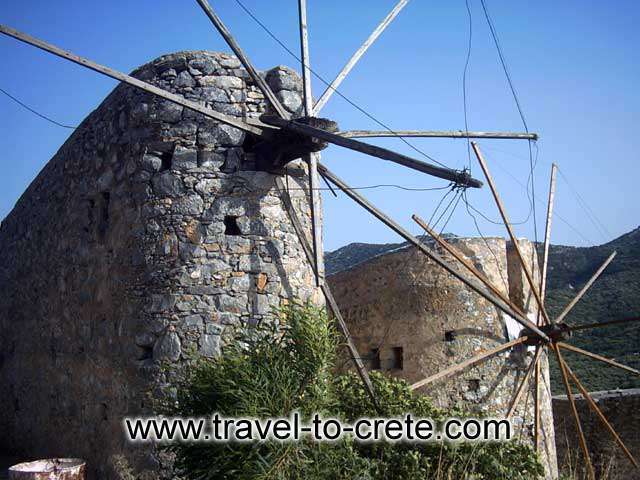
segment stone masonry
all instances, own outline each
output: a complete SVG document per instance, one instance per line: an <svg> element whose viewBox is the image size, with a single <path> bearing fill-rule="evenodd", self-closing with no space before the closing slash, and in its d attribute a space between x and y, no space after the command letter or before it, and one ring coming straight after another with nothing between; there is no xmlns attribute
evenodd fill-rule
<svg viewBox="0 0 640 480"><path fill-rule="evenodd" d="M250 139L241 131L125 85L120 85L89 115L35 179L0 226L0 448L37 457L57 456L82 457L88 461L90 478L121 478L119 472L128 471L137 478L157 478L170 475L170 462L149 448L133 447L124 441L122 417L152 412L153 398L174 394L173 385L193 355L216 356L230 328L268 318L274 308L293 299L320 301L310 268L275 187L274 175L256 170ZM134 71L133 76L237 118L257 116L265 111L265 100L234 56L200 51L166 55ZM301 80L292 70L279 66L267 72L265 77L285 107L294 115L301 113ZM304 166L298 165L298 173L285 176L295 206L307 232L311 227Z"/></svg>
<svg viewBox="0 0 640 480"><path fill-rule="evenodd" d="M633 480L638 478L638 471L619 448L600 420L591 410L582 395L576 393L574 397L589 451L596 470L596 477L612 480ZM636 460L640 457L640 393L640 389L593 392L591 396ZM580 469L584 463L581 457L581 452L574 419L569 402L565 395L553 397L553 402L558 460L562 472L568 475Z"/></svg>
<svg viewBox="0 0 640 480"><path fill-rule="evenodd" d="M521 326L412 247L405 247L378 256L329 277L330 284L361 355L367 359L368 367L415 382L425 378L519 335ZM424 387L422 391L442 407L460 407L469 412L492 416L504 417L533 354L533 349L517 347L491 358L486 362ZM451 238L450 242L468 258L499 288L535 320L537 309L512 245L501 238L477 239ZM548 478L557 478L557 472L547 359L543 358L543 386L540 390L543 434L540 447ZM524 394L513 420L519 437L526 441L533 441L533 408L533 388ZM532 266L538 264L529 241L522 240L520 246ZM457 261L431 243L433 247L455 267ZM539 278L537 267L534 275Z"/></svg>

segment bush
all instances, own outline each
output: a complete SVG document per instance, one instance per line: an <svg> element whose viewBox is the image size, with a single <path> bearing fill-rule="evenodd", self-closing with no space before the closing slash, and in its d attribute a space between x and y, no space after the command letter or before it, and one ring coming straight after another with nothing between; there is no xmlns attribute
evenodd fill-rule
<svg viewBox="0 0 640 480"><path fill-rule="evenodd" d="M375 411L358 377L352 374L334 376L337 335L323 311L314 307L297 305L281 309L276 321L237 332L236 339L225 347L221 356L215 360L199 359L179 390L177 402L163 408L163 413L175 416L210 416L216 412L223 416L264 417L286 417L295 410L306 420L317 412L323 416L351 421L364 416L397 416L408 412L437 421L453 416L463 416L463 412L442 410L434 407L427 397L412 392L405 381L386 377L376 372L370 374L382 411ZM316 442L306 439L299 442L211 443L175 443L165 447L176 453L176 467L188 479L272 479L276 480L353 479L419 479L430 478L453 479L536 479L543 471L531 448L514 442L481 443L405 442L387 443L383 442L359 443L349 438L334 442Z"/></svg>

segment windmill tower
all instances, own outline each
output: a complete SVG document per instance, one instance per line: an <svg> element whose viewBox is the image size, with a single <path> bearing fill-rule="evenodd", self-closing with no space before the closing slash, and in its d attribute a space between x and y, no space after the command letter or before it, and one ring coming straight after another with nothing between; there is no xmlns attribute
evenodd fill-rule
<svg viewBox="0 0 640 480"><path fill-rule="evenodd" d="M478 148L473 145L512 240L542 318L532 319L481 275L468 278L432 248L416 238L320 163L318 153L330 143L452 182L458 188L480 188L483 183L468 174L418 160L353 138L388 136L536 139L537 134L433 131L340 131L335 121L319 118L320 110L364 52L408 2L400 0L315 103L312 99L305 0L299 0L302 86L288 69L275 69L261 76L206 0L196 0L236 56L187 51L163 57L128 76L0 24L1 33L123 82L72 136L32 184L2 226L2 266L0 282L10 290L0 303L2 341L9 345L0 374L9 394L0 399L2 409L14 413L1 425L17 443L43 452L49 447L81 446L81 453L102 469L122 450L137 473L162 470L163 460L123 443L121 416L145 412L145 393L158 389L169 395L188 351L216 355L224 325L268 315L269 308L292 298L326 301L347 341L350 357L375 405L376 398L365 366L324 277L318 180L320 176L414 246L416 250L522 327L518 338L413 384L416 389L517 345L532 345L537 351L511 405L516 406L532 371L539 380L541 351L552 348L561 363L567 391L571 398L570 374L560 355L570 327L546 314L543 303L544 287L535 285ZM169 370L160 369L161 360L172 362ZM474 269L455 256L470 272Z"/></svg>

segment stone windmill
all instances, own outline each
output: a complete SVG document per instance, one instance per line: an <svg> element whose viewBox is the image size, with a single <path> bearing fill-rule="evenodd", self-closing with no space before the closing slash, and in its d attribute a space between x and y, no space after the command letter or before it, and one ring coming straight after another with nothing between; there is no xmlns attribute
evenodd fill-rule
<svg viewBox="0 0 640 480"><path fill-rule="evenodd" d="M155 331L138 332L137 343L143 360L157 356L177 360L187 343L207 354L216 352L216 327L203 316L210 306L223 317L265 313L272 300L287 296L311 297L318 288L346 338L353 363L375 404L375 395L367 372L324 277L319 190L319 176L336 187L433 261L523 327L521 336L414 385L415 389L519 344L531 344L537 349L530 370L538 374L541 349L552 348L560 360L570 399L569 372L558 348L570 348L563 341L567 330L559 320L552 322L544 310L542 289L527 274L542 320L531 319L480 277L473 281L359 194L319 161L319 153L330 143L450 181L461 188L479 188L483 184L467 173L433 165L353 138L384 136L538 139L534 133L340 131L334 121L317 117L320 111L355 64L409 1L401 0L353 56L315 103L312 97L305 0L299 0L302 84L302 111L291 108L287 92L298 90L295 78L285 71L272 71L262 77L206 0L198 0L199 4L238 58L187 52L163 57L128 76L2 25L0 32L114 79L132 88L118 88L72 137L46 173L35 181L14 217L3 226L10 241L39 233L19 225L20 213L28 212L29 204L54 191L56 180L65 185L61 194L87 204L88 218L68 218L62 228L52 227L57 254L86 249L83 240L90 242L92 252L110 257L110 265L90 264L83 276L76 273L86 267L86 258L78 254L77 270L57 278L60 293L75 287L97 313L88 334L78 325L78 335L102 335L98 345L105 353L117 347L108 339L121 333L136 334L135 328L121 323L107 327L102 315L106 303L123 318L144 310L151 322L162 320ZM141 399L118 390L118 382L125 381L130 366L97 361L101 378L91 372L88 382L111 382L103 402L89 397L85 419L109 419ZM92 275L110 279L115 264L124 264L129 283L117 300L106 284L92 284ZM53 300L46 308L66 319L78 312ZM74 241L64 242L66 230L85 224L87 240L80 231ZM162 254L182 259L190 269L157 260ZM26 386L10 379L12 398L18 399ZM138 120L152 118L159 121L158 131L150 132ZM19 316L18 307L30 301L11 299L6 310ZM67 208L53 198L43 216ZM179 295L162 294L165 284L178 282ZM140 249L137 238L144 238L161 252ZM20 259L32 268L29 247L22 246ZM299 158L307 165L295 176L289 167ZM144 364L141 370L166 382L171 381ZM296 182L299 191L308 191L310 201L287 186L289 181ZM160 318L172 311L181 324L177 332L175 321ZM89 150L96 158L94 167L83 164ZM485 163L481 162L491 189L499 200ZM512 405L518 402L529 376L523 380ZM73 364L65 359L57 361L71 373ZM14 281L20 268L16 266L5 278ZM239 201L237 192L244 192L252 202ZM28 410L36 410L39 396L35 395ZM48 258L52 272L57 271L56 258ZM84 184L89 175L96 178L89 188ZM137 369L136 382L148 381ZM60 384L70 386L74 372ZM60 409L76 408L61 400ZM515 239L500 203L509 234ZM133 236L132 225L145 231ZM156 106L150 96L165 100ZM59 350L53 335L52 353ZM242 294L226 295L225 288ZM64 397L63 393L54 389L53 396ZM284 212L289 220L280 219L279 212ZM142 310L136 305L149 299ZM234 173L233 179L218 173ZM253 237L244 242L241 233ZM48 371L43 358L41 372ZM74 167L77 177L68 177ZM16 345L23 340L11 337ZM147 223L138 224L141 215Z"/></svg>

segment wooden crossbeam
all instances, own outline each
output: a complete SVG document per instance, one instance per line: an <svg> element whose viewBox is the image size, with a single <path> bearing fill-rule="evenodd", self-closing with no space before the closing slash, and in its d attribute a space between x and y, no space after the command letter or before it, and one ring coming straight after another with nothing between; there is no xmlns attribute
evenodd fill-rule
<svg viewBox="0 0 640 480"><path fill-rule="evenodd" d="M543 256L541 274L541 278L540 295L543 301L545 300L548 265L551 231L556 185L556 180L557 166L554 162L552 165L550 180L545 227L545 232L543 248Z"/></svg>
<svg viewBox="0 0 640 480"><path fill-rule="evenodd" d="M569 344L561 342L558 342L557 345L564 349L572 351L602 362L637 375L640 375L640 371L631 367L625 365L610 359Z"/></svg>
<svg viewBox="0 0 640 480"><path fill-rule="evenodd" d="M214 11L206 0L196 0L207 16L235 54L257 86L261 91L267 100L274 108L280 117L287 119L291 117L266 82L259 74L253 66L248 57L242 49L226 26Z"/></svg>
<svg viewBox="0 0 640 480"><path fill-rule="evenodd" d="M536 452L540 452L540 444L541 422L540 394L541 372L541 362L539 361L535 363L534 392L534 443Z"/></svg>
<svg viewBox="0 0 640 480"><path fill-rule="evenodd" d="M640 317L632 317L628 318L595 323L583 325L571 326L570 329L572 331L577 331L589 329L598 328L608 327L614 325L624 324L627 323L640 322Z"/></svg>
<svg viewBox="0 0 640 480"><path fill-rule="evenodd" d="M461 185L478 188L482 186L482 182L470 177L467 173L437 166L391 151L387 149L355 140L342 137L333 133L298 122L294 121L287 121L274 116L268 116L262 115L261 120L268 124L276 126L285 130L308 136L317 138L342 147L396 163L433 176L451 181Z"/></svg>
<svg viewBox="0 0 640 480"><path fill-rule="evenodd" d="M368 49L382 33L404 7L408 2L408 0L400 0L396 5L377 27L362 45L354 54L340 72L323 93L316 103L313 109L313 115L317 116L326 103L351 70Z"/></svg>
<svg viewBox="0 0 640 480"><path fill-rule="evenodd" d="M503 312L512 317L521 324L537 334L541 339L549 341L549 337L536 326L533 322L514 311L500 299L489 292L481 285L464 276L451 266L442 258L400 225L385 214L354 190L322 164L319 162L318 167L319 173L365 209L406 240L435 263L466 285L475 292L494 305Z"/></svg>
<svg viewBox="0 0 640 480"><path fill-rule="evenodd" d="M525 390L525 387L527 387L529 380L532 374L535 370L540 358L542 351L543 346L536 346L534 357L531 362L524 377L518 387L515 395L511 403L506 416L507 419L511 417L515 411L520 401L521 397Z"/></svg>
<svg viewBox="0 0 640 480"><path fill-rule="evenodd" d="M313 249L315 262L316 283L319 287L324 283L325 279L324 257L322 237L321 220L321 203L319 185L319 179L317 169L317 164L319 155L316 153L309 153L302 158L308 164L309 178L309 186L311 202L311 213ZM307 9L306 0L298 0L299 19L300 29L301 65L303 76L303 91L304 111L306 116L313 116L313 100L312 95L310 61L308 42L307 13Z"/></svg>
<svg viewBox="0 0 640 480"><path fill-rule="evenodd" d="M595 480L595 475L594 471L582 426L569 380L567 371L566 364L561 354L558 344L552 344L552 348L554 349L560 368L565 389L570 405L574 419L575 426L579 436L579 441L587 467L589 478L589 480Z"/></svg>
<svg viewBox="0 0 640 480"><path fill-rule="evenodd" d="M587 402L589 406L596 414L627 457L638 470L640 467L638 463L615 430L609 422L606 417L591 396L585 387L584 387L575 374L571 369L565 360L564 366L574 383L578 388Z"/></svg>
<svg viewBox="0 0 640 480"><path fill-rule="evenodd" d="M328 285L324 283L320 286L329 308L337 321L338 326L346 341L350 356L358 374L363 382L364 386L376 409L379 410L379 405L367 370L362 361L345 321ZM281 196L285 209L291 221L298 238L309 263L315 269L313 252L305 235L304 229L298 217L290 197L282 180L280 177L276 177L275 182Z"/></svg>
<svg viewBox="0 0 640 480"><path fill-rule="evenodd" d="M540 137L535 133L505 132L492 132L470 131L459 130L451 131L430 131L408 130L379 131L365 130L352 130L348 131L338 132L338 135L348 138L370 138L393 137L441 138L472 138L495 139L528 140L536 141Z"/></svg>
<svg viewBox="0 0 640 480"><path fill-rule="evenodd" d="M6 35L89 69L142 90L148 92L201 114L212 119L240 129L248 133L267 138L271 137L270 132L274 127L265 124L257 119L247 118L243 120L223 114L177 95L171 93L118 71L81 57L26 34L0 24L0 33Z"/></svg>
<svg viewBox="0 0 640 480"><path fill-rule="evenodd" d="M589 280L575 297L571 301L565 308L561 313L555 320L556 324L557 323L561 322L570 312L577 303L587 292L603 272L606 268L613 260L618 252L613 251L609 256L592 276Z"/></svg>
<svg viewBox="0 0 640 480"><path fill-rule="evenodd" d="M477 355L458 364L449 367L431 376L417 382L411 385L411 389L415 390L436 381L447 377L467 368L482 362L499 353L509 349L516 345L524 343L528 339L525 335L524 337L520 337L490 349L485 350Z"/></svg>
<svg viewBox="0 0 640 480"><path fill-rule="evenodd" d="M476 142L470 142L487 181L499 211L514 247L529 286L537 303L538 308L546 322L550 324L551 322L544 305L537 286L534 281L531 273L522 253L518 240L515 235L503 204L498 193L492 177L489 171L488 166L482 155Z"/></svg>

